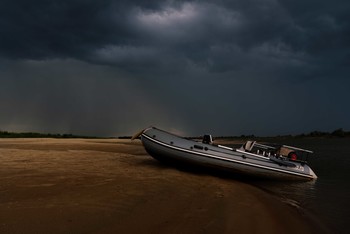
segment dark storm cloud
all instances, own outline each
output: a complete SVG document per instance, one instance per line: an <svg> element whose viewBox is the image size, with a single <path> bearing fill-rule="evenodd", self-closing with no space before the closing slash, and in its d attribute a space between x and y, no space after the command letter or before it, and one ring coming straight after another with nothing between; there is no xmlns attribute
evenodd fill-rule
<svg viewBox="0 0 350 234"><path fill-rule="evenodd" d="M244 133L249 134L296 133L314 129L327 130L348 125L346 118L350 113L342 107L349 97L345 87L349 87L350 35L350 3L344 0L295 2L290 0L254 0L160 1L66 0L56 1L40 0L26 1L2 0L0 4L0 101L2 113L0 117L0 128L20 130L70 131L76 133L105 135L130 133L138 128L134 126L137 121L139 128L149 124L168 126L196 134L205 126L221 134ZM328 110L332 113L332 120L327 122Z"/></svg>
<svg viewBox="0 0 350 234"><path fill-rule="evenodd" d="M296 3L292 1L256 0L242 1L85 1L4 1L0 2L1 24L0 52L2 57L16 59L37 59L72 58L97 63L118 65L124 67L134 66L146 67L157 64L164 65L167 70L175 61L181 65L189 63L202 66L211 71L216 72L246 68L248 59L252 63L261 63L261 59L273 62L274 59L282 59L293 67L296 63L316 66L321 63L331 63L339 66L349 55L349 17L347 13L349 8L347 1L338 1L332 5L327 1L309 1L305 3Z"/></svg>
<svg viewBox="0 0 350 234"><path fill-rule="evenodd" d="M41 59L63 57L82 57L93 47L99 46L105 43L109 43L114 34L111 28L108 11L108 2L104 1L65 1L5 1L0 2L1 20L1 55L5 57L31 59ZM112 25L120 32L123 32L123 27L117 24ZM123 33L119 40L123 40L127 33Z"/></svg>

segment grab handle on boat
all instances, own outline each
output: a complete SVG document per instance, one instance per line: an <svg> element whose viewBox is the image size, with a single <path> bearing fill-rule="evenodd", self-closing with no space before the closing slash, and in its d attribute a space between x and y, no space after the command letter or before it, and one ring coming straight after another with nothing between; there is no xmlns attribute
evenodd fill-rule
<svg viewBox="0 0 350 234"><path fill-rule="evenodd" d="M142 134L145 130L146 129L142 129L142 130L138 132L135 134L134 135L133 137L132 135L131 141L132 141L137 138L141 135L142 135Z"/></svg>
<svg viewBox="0 0 350 234"><path fill-rule="evenodd" d="M195 150L196 149L200 149L203 150L204 147L199 145L194 145Z"/></svg>

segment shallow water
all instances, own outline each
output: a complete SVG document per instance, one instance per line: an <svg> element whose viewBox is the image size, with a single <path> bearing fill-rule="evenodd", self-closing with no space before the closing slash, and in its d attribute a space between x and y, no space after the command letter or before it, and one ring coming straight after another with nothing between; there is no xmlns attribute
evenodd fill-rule
<svg viewBox="0 0 350 234"><path fill-rule="evenodd" d="M308 149L315 151L309 158L309 164L318 176L317 181L305 182L287 182L265 181L251 181L249 182L263 189L275 194L292 205L297 206L313 216L332 233L348 233L349 229L350 217L348 209L350 208L350 139L340 138L334 139L331 138L327 139L292 139L281 141L285 144Z"/></svg>

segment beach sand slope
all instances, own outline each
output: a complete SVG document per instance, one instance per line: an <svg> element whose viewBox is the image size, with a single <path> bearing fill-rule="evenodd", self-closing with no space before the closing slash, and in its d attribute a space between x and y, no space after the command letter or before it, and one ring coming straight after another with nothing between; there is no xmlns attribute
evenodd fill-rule
<svg viewBox="0 0 350 234"><path fill-rule="evenodd" d="M139 141L109 139L105 140L79 139L0 139L0 233L270 233L310 233L314 232L300 211L282 202L277 198L249 184L210 174L185 171L162 165L147 154Z"/></svg>

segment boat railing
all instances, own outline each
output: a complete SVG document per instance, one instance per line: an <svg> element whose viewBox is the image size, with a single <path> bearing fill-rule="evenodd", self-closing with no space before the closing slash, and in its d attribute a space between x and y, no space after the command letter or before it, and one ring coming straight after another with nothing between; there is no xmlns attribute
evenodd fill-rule
<svg viewBox="0 0 350 234"><path fill-rule="evenodd" d="M271 155L276 149L275 147L262 144L255 141L247 141L241 148L241 150L255 154L265 156L267 157Z"/></svg>
<svg viewBox="0 0 350 234"><path fill-rule="evenodd" d="M307 163L309 154L313 153L313 151L308 150L291 146L283 145L274 146L258 143L254 141L247 141L241 148L240 150L261 156L268 157L273 157L280 158L285 160L303 163Z"/></svg>

